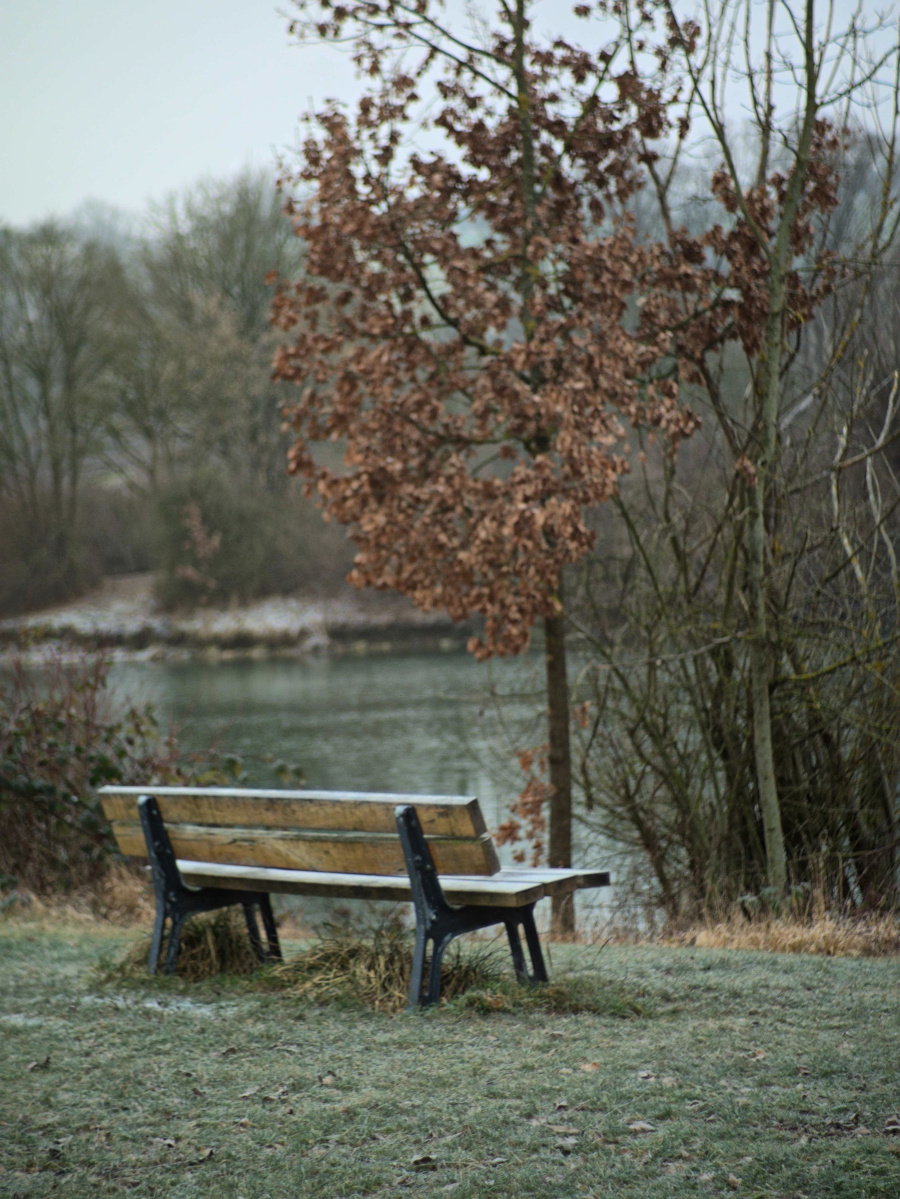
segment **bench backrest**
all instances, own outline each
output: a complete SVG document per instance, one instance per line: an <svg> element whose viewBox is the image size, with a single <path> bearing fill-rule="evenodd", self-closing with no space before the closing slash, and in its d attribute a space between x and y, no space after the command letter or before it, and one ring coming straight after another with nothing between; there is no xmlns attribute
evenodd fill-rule
<svg viewBox="0 0 900 1199"><path fill-rule="evenodd" d="M155 796L177 859L287 869L383 875L405 875L406 869L394 815L396 804L414 805L439 874L493 876L501 866L476 798L282 790L180 787L102 787L102 807L123 854L147 858L137 805L140 795Z"/></svg>

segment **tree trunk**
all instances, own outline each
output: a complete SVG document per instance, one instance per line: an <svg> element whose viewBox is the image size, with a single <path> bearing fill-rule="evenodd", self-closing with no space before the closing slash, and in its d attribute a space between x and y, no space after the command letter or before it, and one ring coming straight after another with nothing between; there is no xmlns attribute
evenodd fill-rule
<svg viewBox="0 0 900 1199"><path fill-rule="evenodd" d="M750 683L757 790L764 831L768 886L783 894L787 885L786 855L774 759L769 683L770 678L768 613L767 609L768 587L766 500L769 471L776 452L779 396L783 338L784 262L776 258L771 267L765 350L758 371L760 446L756 462L757 481L749 489L748 572L750 611Z"/></svg>
<svg viewBox="0 0 900 1199"><path fill-rule="evenodd" d="M565 638L565 618L561 609L558 614L545 618L545 642L549 743L549 765L552 794L550 802L548 860L551 867L571 867L572 810L571 755L569 729L569 698ZM574 894L552 898L552 933L556 936L572 936L575 931Z"/></svg>
<svg viewBox="0 0 900 1199"><path fill-rule="evenodd" d="M748 566L751 616L750 677L754 751L758 799L763 823L768 886L784 893L787 883L786 858L779 796L775 771L769 687L769 657L766 600L766 574L765 559L766 537L764 520L763 475L751 491Z"/></svg>

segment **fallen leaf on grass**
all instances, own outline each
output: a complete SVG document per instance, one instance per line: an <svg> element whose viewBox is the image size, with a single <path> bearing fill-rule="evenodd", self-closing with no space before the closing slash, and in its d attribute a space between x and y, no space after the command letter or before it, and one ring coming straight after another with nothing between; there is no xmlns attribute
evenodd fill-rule
<svg viewBox="0 0 900 1199"><path fill-rule="evenodd" d="M762 1049L756 1049L749 1054L750 1060L762 1060L767 1058L767 1052Z"/></svg>
<svg viewBox="0 0 900 1199"><path fill-rule="evenodd" d="M641 1120L637 1120L627 1124L630 1131L636 1134L643 1134L656 1131L655 1127L646 1121Z"/></svg>
<svg viewBox="0 0 900 1199"><path fill-rule="evenodd" d="M858 1111L846 1116L827 1118L825 1122L826 1127L835 1129L846 1130L855 1128L859 1124L860 1115Z"/></svg>
<svg viewBox="0 0 900 1199"><path fill-rule="evenodd" d="M41 1061L32 1061L26 1068L27 1072L34 1072L32 1071L47 1069L50 1064L50 1056L49 1054Z"/></svg>
<svg viewBox="0 0 900 1199"><path fill-rule="evenodd" d="M640 1070L638 1074L639 1079L647 1081L655 1080L656 1076L655 1073L649 1070Z"/></svg>
<svg viewBox="0 0 900 1199"><path fill-rule="evenodd" d="M731 1172L726 1179L727 1184L731 1189L735 1190L739 1189L742 1184L742 1180Z"/></svg>
<svg viewBox="0 0 900 1199"><path fill-rule="evenodd" d="M579 1064L579 1069L584 1072L588 1073L598 1071L600 1068L600 1064L594 1060L590 1062L584 1062Z"/></svg>
<svg viewBox="0 0 900 1199"><path fill-rule="evenodd" d="M259 1085L254 1085L237 1097L240 1099L245 1099L250 1098L257 1094L260 1089Z"/></svg>
<svg viewBox="0 0 900 1199"><path fill-rule="evenodd" d="M411 1164L414 1169L422 1171L433 1171L437 1169L437 1165L434 1157L428 1154L417 1154L411 1160Z"/></svg>
<svg viewBox="0 0 900 1199"><path fill-rule="evenodd" d="M229 1046L220 1052L219 1056L226 1057L234 1055L238 1052L236 1046Z"/></svg>
<svg viewBox="0 0 900 1199"><path fill-rule="evenodd" d="M325 1073L317 1076L319 1083L324 1086L333 1086L336 1082L336 1076L332 1071L328 1071Z"/></svg>
<svg viewBox="0 0 900 1199"><path fill-rule="evenodd" d="M565 1155L569 1155L578 1143L578 1136L569 1136L559 1139L556 1143L556 1147Z"/></svg>
<svg viewBox="0 0 900 1199"><path fill-rule="evenodd" d="M567 1135L580 1133L580 1131L577 1127L569 1125L548 1125L549 1130L558 1134Z"/></svg>
<svg viewBox="0 0 900 1199"><path fill-rule="evenodd" d="M214 1150L211 1148L203 1148L198 1155L198 1161L205 1161L211 1159L214 1154Z"/></svg>
<svg viewBox="0 0 900 1199"><path fill-rule="evenodd" d="M887 1118L884 1127L885 1133L889 1135L900 1135L900 1115L894 1115Z"/></svg>

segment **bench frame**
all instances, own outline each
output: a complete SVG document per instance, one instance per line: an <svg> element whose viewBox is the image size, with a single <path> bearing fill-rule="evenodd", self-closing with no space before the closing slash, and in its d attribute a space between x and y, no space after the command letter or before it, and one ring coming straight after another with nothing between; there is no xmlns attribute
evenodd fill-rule
<svg viewBox="0 0 900 1199"><path fill-rule="evenodd" d="M474 904L453 908L447 902L415 809L410 805L398 805L394 811L411 885L416 916L416 937L410 985L408 1010L437 1003L440 996L441 967L445 950L457 936L501 923L505 925L515 973L520 982L532 984L549 981L533 916L534 902L511 910ZM532 964L532 973L527 970L519 934L520 924L524 930ZM424 995L422 990L427 945L430 940L432 947L428 983Z"/></svg>
<svg viewBox="0 0 900 1199"><path fill-rule="evenodd" d="M188 888L184 883L156 799L149 794L138 799L138 808L149 860L156 901L156 913L148 964L151 975L157 971L166 921L170 926L164 969L165 974L175 972L183 927L189 916L237 904L242 905L250 942L259 960L263 962L281 960L281 950L268 891L256 892L217 887ZM266 946L262 945L255 913L256 906L260 911L266 936Z"/></svg>

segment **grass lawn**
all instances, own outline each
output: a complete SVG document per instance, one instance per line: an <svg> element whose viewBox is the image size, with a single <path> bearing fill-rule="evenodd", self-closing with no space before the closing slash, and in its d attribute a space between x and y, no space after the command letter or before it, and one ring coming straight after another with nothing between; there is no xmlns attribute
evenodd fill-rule
<svg viewBox="0 0 900 1199"><path fill-rule="evenodd" d="M900 1194L900 1133L889 1131L900 1112L900 961L812 958L726 950L553 947L553 975L576 971L636 1001L640 1015L554 1014L535 1009L487 1012L452 1005L414 1016L383 1016L338 1003L323 1007L227 980L190 985L169 980L101 984L91 967L121 954L132 935L108 928L8 920L0 924L0 1196L207 1196L211 1199L380 1196L672 1197L731 1195L776 1199L896 1199Z"/></svg>

